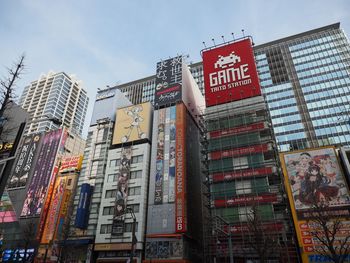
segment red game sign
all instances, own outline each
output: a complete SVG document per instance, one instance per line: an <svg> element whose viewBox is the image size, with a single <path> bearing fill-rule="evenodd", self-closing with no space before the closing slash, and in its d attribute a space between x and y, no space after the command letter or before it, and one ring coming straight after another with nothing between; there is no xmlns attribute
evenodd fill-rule
<svg viewBox="0 0 350 263"><path fill-rule="evenodd" d="M251 41L249 38L203 52L203 64L205 88L206 106L212 106L220 104L243 99L255 96L261 95L261 93Z"/></svg>

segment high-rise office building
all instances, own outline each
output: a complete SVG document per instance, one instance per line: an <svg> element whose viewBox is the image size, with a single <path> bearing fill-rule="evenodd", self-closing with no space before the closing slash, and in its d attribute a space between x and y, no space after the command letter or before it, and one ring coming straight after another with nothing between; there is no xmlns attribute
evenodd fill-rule
<svg viewBox="0 0 350 263"><path fill-rule="evenodd" d="M81 81L77 80L75 76L67 74L63 72L58 73L50 72L46 75L41 75L39 79L33 82L29 85L25 87L19 102L22 108L28 112L30 116L29 122L40 119L44 119L48 117L52 118L53 117L61 120L63 125L69 128L74 133L81 135L85 119L89 99L88 99L86 91L82 88ZM40 132L45 130L58 128L58 126L51 121L47 120L40 122L35 122L29 125L27 129L28 133Z"/></svg>
<svg viewBox="0 0 350 263"><path fill-rule="evenodd" d="M350 74L349 70L350 60L350 44L344 33L340 28L340 23L334 24L257 46L254 49L262 89L267 101L276 137L281 151L336 144L350 145L349 109L350 101Z"/></svg>

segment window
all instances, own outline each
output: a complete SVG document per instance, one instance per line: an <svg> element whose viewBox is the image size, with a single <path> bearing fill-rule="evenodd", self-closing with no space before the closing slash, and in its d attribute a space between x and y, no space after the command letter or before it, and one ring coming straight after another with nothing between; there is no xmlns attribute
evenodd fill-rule
<svg viewBox="0 0 350 263"><path fill-rule="evenodd" d="M126 223L125 226L125 232L132 232L132 227L133 223ZM138 228L138 224L136 221L135 228L135 232L139 231L137 230Z"/></svg>
<svg viewBox="0 0 350 263"><path fill-rule="evenodd" d="M105 198L112 198L116 197L116 190L107 190L105 194Z"/></svg>
<svg viewBox="0 0 350 263"><path fill-rule="evenodd" d="M101 225L100 234L106 234L111 233L112 229L112 224L103 224Z"/></svg>
<svg viewBox="0 0 350 263"><path fill-rule="evenodd" d="M139 195L141 194L141 187L130 187L128 191L128 196Z"/></svg>
<svg viewBox="0 0 350 263"><path fill-rule="evenodd" d="M112 159L111 161L110 159L110 163L109 166L111 167L115 167L120 165L120 159Z"/></svg>
<svg viewBox="0 0 350 263"><path fill-rule="evenodd" d="M109 174L107 178L107 182L113 182L117 181L118 177L118 174Z"/></svg>
<svg viewBox="0 0 350 263"><path fill-rule="evenodd" d="M244 181L237 181L236 184L236 194L250 194L252 191L251 186L251 182L250 180L246 180Z"/></svg>
<svg viewBox="0 0 350 263"><path fill-rule="evenodd" d="M130 174L130 179L142 178L142 170L139 170L135 171L131 171Z"/></svg>
<svg viewBox="0 0 350 263"><path fill-rule="evenodd" d="M143 155L136 155L138 156L133 156L131 160L131 162L132 164L137 163L141 163L143 160Z"/></svg>
<svg viewBox="0 0 350 263"><path fill-rule="evenodd" d="M104 207L103 210L103 215L114 215L114 206L110 206L108 207Z"/></svg>
<svg viewBox="0 0 350 263"><path fill-rule="evenodd" d="M133 211L134 213L138 213L140 208L140 205L138 204L130 204L132 205L128 205Z"/></svg>

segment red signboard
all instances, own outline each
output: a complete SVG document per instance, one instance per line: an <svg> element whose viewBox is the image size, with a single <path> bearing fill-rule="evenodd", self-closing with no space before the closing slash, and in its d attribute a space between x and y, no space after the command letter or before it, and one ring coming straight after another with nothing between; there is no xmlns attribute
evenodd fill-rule
<svg viewBox="0 0 350 263"><path fill-rule="evenodd" d="M206 102L207 107L232 101L239 100L255 96L261 95L261 93L251 41L249 38L203 52L203 64Z"/></svg>
<svg viewBox="0 0 350 263"><path fill-rule="evenodd" d="M249 196L235 197L230 199L224 200L214 200L214 203L215 207L227 207L234 206L242 204L253 204L258 202L261 203L275 203L279 200L277 200L277 195L275 194L262 194L264 195L254 196Z"/></svg>
<svg viewBox="0 0 350 263"><path fill-rule="evenodd" d="M245 177L260 176L268 175L273 173L274 172L272 167L262 167L264 168L247 169L236 171L229 172L223 173L217 173L212 175L213 182L217 182L233 180L233 179Z"/></svg>
<svg viewBox="0 0 350 263"><path fill-rule="evenodd" d="M216 131L210 132L210 138L213 138L220 137L228 135L237 134L254 131L258 131L266 128L264 122L260 122L262 123L255 123L250 125L237 127L228 129L223 129Z"/></svg>
<svg viewBox="0 0 350 263"><path fill-rule="evenodd" d="M264 144L260 145L254 145L247 147L243 147L232 149L231 149L220 151L211 152L210 155L211 160L221 159L224 158L238 156L247 155L253 153L261 153L266 152L271 149L270 148L268 144Z"/></svg>

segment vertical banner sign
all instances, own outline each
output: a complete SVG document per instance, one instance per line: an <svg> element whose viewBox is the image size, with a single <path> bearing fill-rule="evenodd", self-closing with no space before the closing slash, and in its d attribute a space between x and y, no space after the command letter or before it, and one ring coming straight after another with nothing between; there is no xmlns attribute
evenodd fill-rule
<svg viewBox="0 0 350 263"><path fill-rule="evenodd" d="M174 202L175 200L175 173L176 153L176 106L172 106L170 109L170 137L169 158L169 203Z"/></svg>
<svg viewBox="0 0 350 263"><path fill-rule="evenodd" d="M64 192L64 190L66 186L66 178L62 177L58 177L56 181L52 196L52 197L48 214L41 241L42 244L46 244L50 241L54 239L54 234L57 223L60 206L63 198Z"/></svg>
<svg viewBox="0 0 350 263"><path fill-rule="evenodd" d="M203 65L206 103L207 107L232 101L239 100L255 96L261 95L261 93L251 40L248 38L246 39L216 48L208 50L203 52Z"/></svg>
<svg viewBox="0 0 350 263"><path fill-rule="evenodd" d="M121 149L121 160L119 170L115 203L115 209L113 222L112 227L112 235L122 235L124 231L124 216L125 212L128 193L128 180L130 177L130 169L132 150L131 152L131 147L125 147Z"/></svg>
<svg viewBox="0 0 350 263"><path fill-rule="evenodd" d="M168 104L174 103L181 100L182 93L181 89L182 73L182 55L177 57L173 58L163 61L157 63L156 78L156 88L155 92L154 105L157 107Z"/></svg>
<svg viewBox="0 0 350 263"><path fill-rule="evenodd" d="M86 183L85 183L81 185L81 188L77 210L74 226L81 229L86 229L88 224L89 211L90 203L92 192L92 188L90 184Z"/></svg>
<svg viewBox="0 0 350 263"><path fill-rule="evenodd" d="M13 188L18 187L25 186L28 178L33 168L34 164L35 156L40 146L40 140L43 134L33 134L35 135L30 135L25 138L18 158L16 163L14 167L13 173L8 185L8 188Z"/></svg>
<svg viewBox="0 0 350 263"><path fill-rule="evenodd" d="M298 238L299 244L304 249L303 257L307 256L312 257L319 252L323 250L321 242L314 238L310 233L321 227L313 219L315 213L314 206L326 201L327 207L322 208L322 212L331 217L337 218L342 217L347 218L350 214L350 197L346 182L341 168L338 162L334 147L325 147L316 149L308 149L301 151L297 151L280 154L283 170L285 184L287 191ZM337 240L344 239L346 233L350 233L350 222L344 221L341 228L335 235L335 244L337 244ZM312 221L307 222L308 218ZM349 241L346 245L350 245Z"/></svg>
<svg viewBox="0 0 350 263"><path fill-rule="evenodd" d="M162 204L163 188L163 184L164 162L164 153L165 131L165 118L166 108L158 110L158 126L157 149L156 164L155 185L155 191L154 204Z"/></svg>
<svg viewBox="0 0 350 263"><path fill-rule="evenodd" d="M47 215L50 207L51 201L51 196L53 195L54 185L55 187L56 178L58 171L58 167L57 164L54 168L52 177L50 183L47 193L47 197L41 214L38 228L37 233L37 239L40 240L41 240L45 225Z"/></svg>
<svg viewBox="0 0 350 263"><path fill-rule="evenodd" d="M184 104L178 104L176 107L176 147L175 151L176 155L176 165L175 172L176 170L175 181L175 191L176 195L175 206L175 214L176 232L180 233L182 232L186 232L187 228L186 209L186 189L185 185L186 169L186 161L185 157L186 155L185 151L186 121L186 110Z"/></svg>
<svg viewBox="0 0 350 263"><path fill-rule="evenodd" d="M51 177L56 158L57 153L62 135L62 130L57 130L48 133L44 136L42 146L36 164L30 184L27 191L27 195L24 202L21 214L22 217L35 216L40 215L44 202Z"/></svg>

